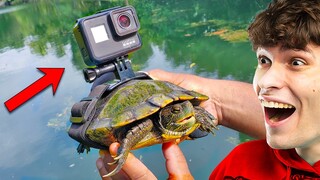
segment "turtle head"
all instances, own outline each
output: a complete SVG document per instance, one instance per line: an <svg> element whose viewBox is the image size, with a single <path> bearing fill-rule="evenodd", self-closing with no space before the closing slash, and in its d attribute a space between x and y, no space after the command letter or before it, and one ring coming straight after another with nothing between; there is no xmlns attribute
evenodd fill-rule
<svg viewBox="0 0 320 180"><path fill-rule="evenodd" d="M183 101L185 102L181 102L166 106L160 112L159 117L160 115L159 121L160 127L162 130L164 134L176 136L181 136L185 135L189 133L190 129L194 129L194 127L196 124L195 114L193 106L190 101Z"/></svg>

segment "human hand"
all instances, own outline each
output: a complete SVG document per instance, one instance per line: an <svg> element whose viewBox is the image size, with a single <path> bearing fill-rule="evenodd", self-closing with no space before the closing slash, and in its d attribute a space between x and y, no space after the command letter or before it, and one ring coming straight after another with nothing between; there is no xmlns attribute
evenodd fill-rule
<svg viewBox="0 0 320 180"><path fill-rule="evenodd" d="M112 156L115 156L120 145L119 143L114 143L109 146L109 151L99 151L102 157L98 158L96 164L100 175L103 180L116 179L137 179L141 180L148 179L157 179L153 173L138 159L131 153L129 153L128 157L120 172L115 175L111 177L102 177L109 172L113 170L114 166L104 165L113 161ZM168 174L168 179L193 179L188 167L185 157L180 149L177 144L169 142L170 143L163 143L162 148L163 154L166 160L166 166Z"/></svg>

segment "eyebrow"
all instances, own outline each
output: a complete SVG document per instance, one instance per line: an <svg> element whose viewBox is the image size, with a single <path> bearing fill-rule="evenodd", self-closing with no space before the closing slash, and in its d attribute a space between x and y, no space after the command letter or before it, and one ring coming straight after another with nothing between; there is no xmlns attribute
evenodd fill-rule
<svg viewBox="0 0 320 180"><path fill-rule="evenodd" d="M298 51L302 51L308 53L314 58L316 58L314 53L310 48L306 47L303 49L295 49L297 50L293 49L293 50Z"/></svg>
<svg viewBox="0 0 320 180"><path fill-rule="evenodd" d="M281 50L285 51L286 50L301 51L311 54L314 59L315 57L315 56L312 50L306 46L304 49L299 48L293 49L295 48L288 48L284 46L283 47L282 45Z"/></svg>

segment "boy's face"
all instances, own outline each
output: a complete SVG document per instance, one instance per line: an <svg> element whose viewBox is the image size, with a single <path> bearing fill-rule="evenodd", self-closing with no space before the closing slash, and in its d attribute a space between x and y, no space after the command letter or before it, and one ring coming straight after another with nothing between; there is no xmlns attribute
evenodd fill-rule
<svg viewBox="0 0 320 180"><path fill-rule="evenodd" d="M257 49L258 64L253 82L254 87L263 108L265 116L265 122L267 133L267 140L269 145L274 148L286 149L291 148L307 148L315 145L320 144L320 46L317 46L309 44L305 50L282 49L281 46L271 47L262 47Z"/></svg>

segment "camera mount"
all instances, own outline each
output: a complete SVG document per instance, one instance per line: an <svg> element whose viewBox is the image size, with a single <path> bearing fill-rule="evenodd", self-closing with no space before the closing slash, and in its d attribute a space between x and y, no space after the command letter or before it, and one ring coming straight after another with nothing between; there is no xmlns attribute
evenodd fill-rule
<svg viewBox="0 0 320 180"><path fill-rule="evenodd" d="M94 81L99 77L102 75L107 73L110 72L114 73L115 77L121 81L123 81L129 78L131 78L135 77L135 74L133 70L132 71L131 61L128 59L128 55L127 55L116 58L112 63L110 63L105 65L101 65L94 68L87 68L83 69L83 71L86 82L90 82L90 83Z"/></svg>

